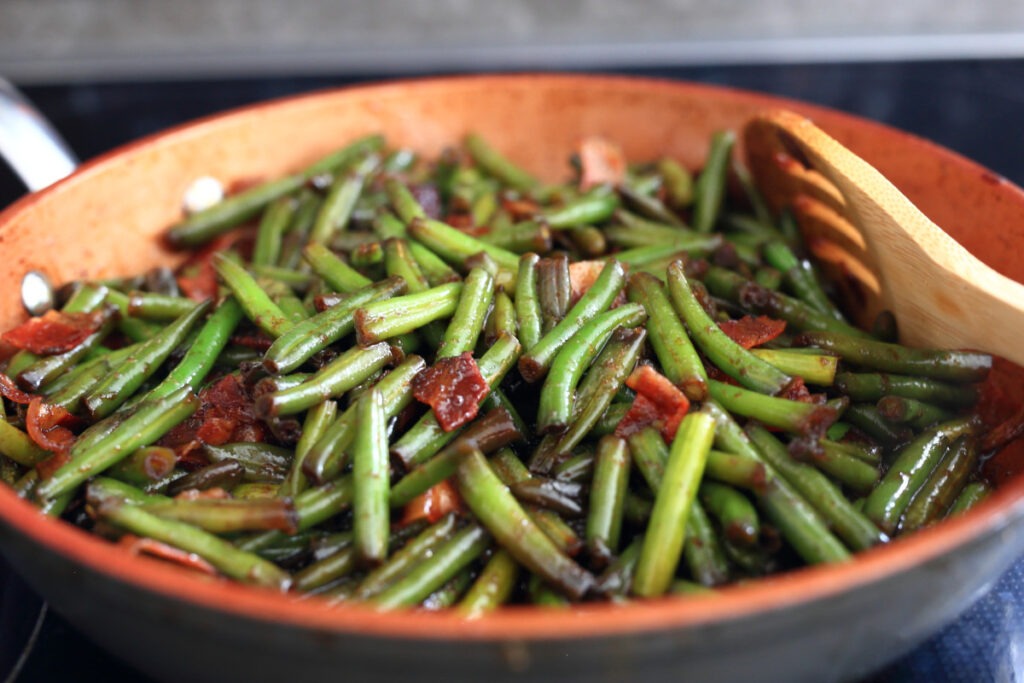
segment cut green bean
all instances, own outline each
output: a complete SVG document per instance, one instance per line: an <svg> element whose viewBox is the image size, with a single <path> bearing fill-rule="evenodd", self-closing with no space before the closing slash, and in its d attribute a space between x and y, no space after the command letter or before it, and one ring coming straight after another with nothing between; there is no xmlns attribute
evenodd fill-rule
<svg viewBox="0 0 1024 683"><path fill-rule="evenodd" d="M357 425L353 446L353 516L354 544L363 563L372 565L382 563L386 557L390 515L388 500L390 487L389 478L388 448L385 415L381 392L377 388L372 388L358 400L356 413Z"/></svg>
<svg viewBox="0 0 1024 683"><path fill-rule="evenodd" d="M654 597L665 593L672 581L681 556L685 538L687 519L696 496L698 486L715 433L715 421L711 416L700 413L690 413L682 422L672 445L662 481L655 498L654 506L637 565L632 590L634 594L643 597Z"/></svg>
<svg viewBox="0 0 1024 683"><path fill-rule="evenodd" d="M474 450L465 453L457 471L460 494L468 507L500 544L509 551L518 562L571 597L579 600L592 586L595 578L558 549L550 539L528 516L509 491L496 476L481 453Z"/></svg>
<svg viewBox="0 0 1024 683"><path fill-rule="evenodd" d="M775 394L791 382L791 378L785 373L755 356L728 337L706 313L693 292L685 275L682 262L675 262L668 269L668 286L672 301L696 344L715 365L746 387L755 391Z"/></svg>
<svg viewBox="0 0 1024 683"><path fill-rule="evenodd" d="M631 301L643 304L648 314L647 328L648 337L666 377L674 384L682 389L689 399L699 401L707 395L707 375L704 366L672 305L661 281L649 274L640 273L630 276L627 292Z"/></svg>
<svg viewBox="0 0 1024 683"><path fill-rule="evenodd" d="M865 514L887 533L895 533L901 516L954 441L960 437L973 432L977 426L973 417L963 417L937 425L925 431L901 451L880 483L868 497L865 506Z"/></svg>

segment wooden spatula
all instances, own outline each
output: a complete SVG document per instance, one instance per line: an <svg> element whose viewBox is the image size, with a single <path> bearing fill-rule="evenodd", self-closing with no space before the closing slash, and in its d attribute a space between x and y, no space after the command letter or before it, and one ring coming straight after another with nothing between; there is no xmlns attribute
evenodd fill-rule
<svg viewBox="0 0 1024 683"><path fill-rule="evenodd" d="M744 139L750 169L773 209L790 208L795 214L810 249L844 293L859 322L870 322L879 311L888 309L896 315L902 343L917 346L986 350L1024 366L1024 286L998 273L973 256L925 216L877 170L814 125L810 120L788 111L772 111L759 116L746 124Z"/></svg>

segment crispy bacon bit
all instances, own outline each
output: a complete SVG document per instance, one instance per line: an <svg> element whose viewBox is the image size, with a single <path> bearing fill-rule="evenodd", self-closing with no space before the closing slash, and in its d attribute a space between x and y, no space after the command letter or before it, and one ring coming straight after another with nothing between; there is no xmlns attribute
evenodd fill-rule
<svg viewBox="0 0 1024 683"><path fill-rule="evenodd" d="M766 343L778 337L784 332L786 325L785 321L775 319L765 316L752 317L748 315L738 319L720 322L719 326L731 339L744 348L749 349Z"/></svg>
<svg viewBox="0 0 1024 683"><path fill-rule="evenodd" d="M449 480L443 480L409 502L404 509L401 525L407 525L420 519L425 519L431 524L438 521L450 512L457 512L463 509L462 500L457 491Z"/></svg>
<svg viewBox="0 0 1024 683"><path fill-rule="evenodd" d="M216 297L218 293L218 281L216 272L212 264L212 256L231 247L238 238L237 234L229 233L217 238L185 262L181 267L177 275L178 286L187 297L196 301L203 301Z"/></svg>
<svg viewBox="0 0 1024 683"><path fill-rule="evenodd" d="M625 156L621 148L600 137L594 136L585 138L581 141L578 153L581 168L580 189L586 190L597 185L606 184L618 185L624 180L627 166Z"/></svg>
<svg viewBox="0 0 1024 683"><path fill-rule="evenodd" d="M500 202L503 209L509 213L514 220L526 220L534 217L540 210L538 204L532 200L519 197L502 196Z"/></svg>
<svg viewBox="0 0 1024 683"><path fill-rule="evenodd" d="M569 271L571 290L571 302L578 301L581 296L591 288L605 266L607 262L602 260L590 260L574 262L569 264Z"/></svg>
<svg viewBox="0 0 1024 683"><path fill-rule="evenodd" d="M24 323L0 336L3 341L19 349L27 350L38 355L51 355L65 352L74 348L97 330L103 322L105 314L101 311L86 313L66 313L52 310L39 317L31 318Z"/></svg>
<svg viewBox="0 0 1024 683"><path fill-rule="evenodd" d="M173 448L181 459L204 444L217 445L230 442L263 442L266 437L266 429L257 419L254 412L252 398L240 380L235 375L227 375L199 392L200 406L190 419L174 428L160 440L159 445Z"/></svg>
<svg viewBox="0 0 1024 683"><path fill-rule="evenodd" d="M0 395L15 403L26 405L33 400L34 396L19 389L11 378L4 374L0 373Z"/></svg>
<svg viewBox="0 0 1024 683"><path fill-rule="evenodd" d="M421 371L413 381L414 398L431 407L440 426L445 432L449 432L470 421L476 417L480 402L489 394L489 387L470 351L458 356L440 359L432 366Z"/></svg>
<svg viewBox="0 0 1024 683"><path fill-rule="evenodd" d="M616 428L616 435L624 438L648 426L656 426L667 443L674 439L679 426L689 409L689 401L680 389L649 365L642 365L627 378L626 384L638 394L633 404Z"/></svg>
<svg viewBox="0 0 1024 683"><path fill-rule="evenodd" d="M175 564L213 576L217 575L217 571L209 562L197 555L156 540L132 535L123 535L118 543L134 555L146 554L156 558L168 561Z"/></svg>
<svg viewBox="0 0 1024 683"><path fill-rule="evenodd" d="M74 421L74 417L63 407L45 403L42 397L36 396L29 402L25 420L26 431L34 443L45 450L60 454L67 454L76 439L74 433L66 426Z"/></svg>

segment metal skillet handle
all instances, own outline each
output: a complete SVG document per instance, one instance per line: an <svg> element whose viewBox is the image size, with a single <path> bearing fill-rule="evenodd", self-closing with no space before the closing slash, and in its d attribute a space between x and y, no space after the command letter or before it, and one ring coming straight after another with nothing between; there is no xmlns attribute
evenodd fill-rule
<svg viewBox="0 0 1024 683"><path fill-rule="evenodd" d="M16 88L0 77L0 153L30 191L35 191L44 188L70 174L79 163L68 146L48 122Z"/></svg>
<svg viewBox="0 0 1024 683"><path fill-rule="evenodd" d="M79 162L70 148L38 110L14 86L0 77L0 154L31 192L45 188L72 173ZM29 270L24 276L21 288L21 296L24 307L32 315L42 314L53 306L54 298L53 287L44 273Z"/></svg>

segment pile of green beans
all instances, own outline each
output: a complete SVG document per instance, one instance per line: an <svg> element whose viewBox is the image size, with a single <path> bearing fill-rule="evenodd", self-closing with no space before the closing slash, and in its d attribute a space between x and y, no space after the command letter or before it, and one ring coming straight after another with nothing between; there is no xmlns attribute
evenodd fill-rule
<svg viewBox="0 0 1024 683"><path fill-rule="evenodd" d="M516 602L560 607L574 601L647 599L671 593L687 595L809 564L836 562L974 506L990 489L980 472L982 419L973 411L993 358L980 352L910 349L853 327L830 297L788 214L771 215L734 153L732 132L713 135L706 165L695 173L668 157L630 164L614 182L581 188L580 177L550 185L519 168L476 134L434 160L387 146L381 136L362 137L306 169L240 192L168 229L168 244L196 252L177 274L161 268L140 277L72 283L63 289L62 315L103 312L101 326L73 349L48 356L9 350L0 427L0 477L40 509L113 539L136 536L200 559L189 566L242 582L339 603L363 600L384 609L451 607L470 617ZM456 396L462 418L453 426L416 397L426 370L471 357L484 398ZM671 432L663 415L636 423L637 387L626 380L644 365L653 367L690 407ZM758 316L785 321L783 333L749 348L728 333L722 322ZM65 446L57 448L34 428L39 406L58 413Z"/></svg>

